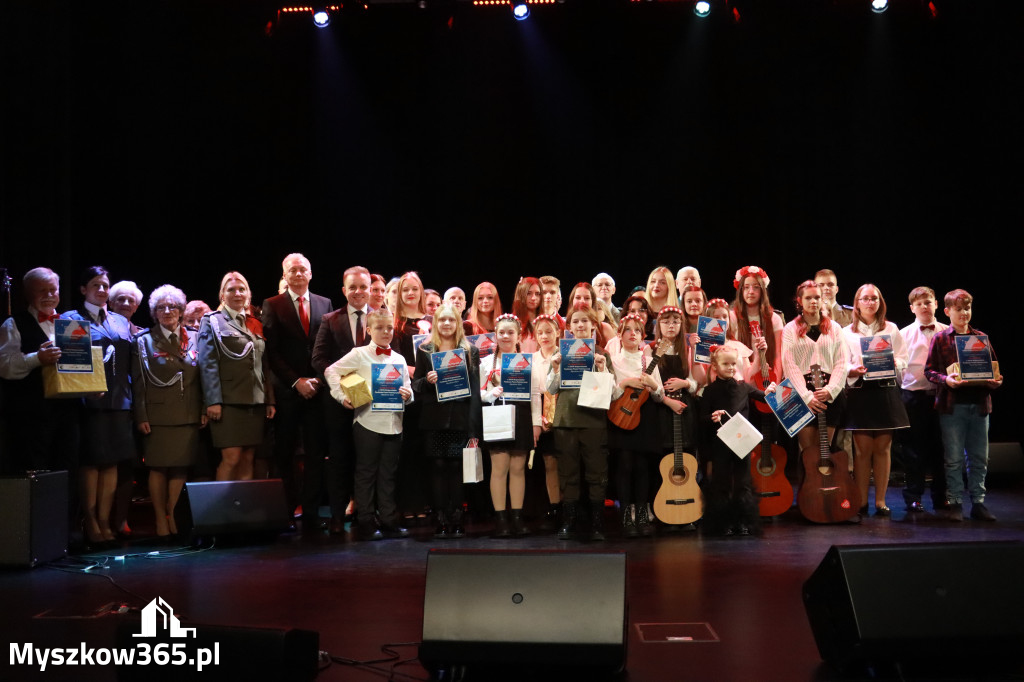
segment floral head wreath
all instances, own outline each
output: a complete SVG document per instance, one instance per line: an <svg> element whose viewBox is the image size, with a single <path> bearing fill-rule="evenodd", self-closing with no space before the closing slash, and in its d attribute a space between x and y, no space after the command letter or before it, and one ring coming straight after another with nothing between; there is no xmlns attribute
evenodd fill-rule
<svg viewBox="0 0 1024 682"><path fill-rule="evenodd" d="M736 272L734 279L734 289L738 289L744 278L749 276L759 278L763 283L764 287L768 287L770 283L770 279L764 270L755 265L750 265L742 268Z"/></svg>
<svg viewBox="0 0 1024 682"><path fill-rule="evenodd" d="M713 310L717 308L730 308L730 304L722 298L715 298L708 301L707 310Z"/></svg>
<svg viewBox="0 0 1024 682"><path fill-rule="evenodd" d="M658 315L659 318L666 314L676 314L682 317L684 313L682 309L676 306L663 306L659 312Z"/></svg>
<svg viewBox="0 0 1024 682"><path fill-rule="evenodd" d="M637 313L629 313L621 318L620 325L628 321L633 321L637 323L643 328L644 322L642 317Z"/></svg>
<svg viewBox="0 0 1024 682"><path fill-rule="evenodd" d="M534 317L533 322L534 328L539 323L545 321L552 323L557 329L560 325L558 319L555 315L549 314L541 314Z"/></svg>
<svg viewBox="0 0 1024 682"><path fill-rule="evenodd" d="M521 323L519 317L512 313L504 313L495 319L495 327L502 321L507 320L515 322L516 325L521 328Z"/></svg>

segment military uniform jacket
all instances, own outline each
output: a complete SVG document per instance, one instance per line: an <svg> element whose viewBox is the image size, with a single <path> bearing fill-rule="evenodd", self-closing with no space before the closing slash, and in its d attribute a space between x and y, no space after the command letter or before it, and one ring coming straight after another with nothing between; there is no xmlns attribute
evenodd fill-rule
<svg viewBox="0 0 1024 682"><path fill-rule="evenodd" d="M136 423L148 422L153 425L167 426L200 423L204 405L198 361L197 333L181 327L176 333L182 340L177 347L172 347L163 330L155 328L141 332L133 341L132 352L133 416Z"/></svg>
<svg viewBox="0 0 1024 682"><path fill-rule="evenodd" d="M222 311L215 311L205 315L201 324L198 342L198 358L205 405L231 404L238 405L273 404L274 400L269 367L265 352L265 341L259 321L247 315L243 326Z"/></svg>
<svg viewBox="0 0 1024 682"><path fill-rule="evenodd" d="M130 359L132 334L129 321L117 313L107 310L103 321L102 325L94 321L84 305L80 309L63 313L60 318L90 322L92 345L102 348L107 388L107 392L97 398L89 398L84 401L86 409L105 410L131 410Z"/></svg>

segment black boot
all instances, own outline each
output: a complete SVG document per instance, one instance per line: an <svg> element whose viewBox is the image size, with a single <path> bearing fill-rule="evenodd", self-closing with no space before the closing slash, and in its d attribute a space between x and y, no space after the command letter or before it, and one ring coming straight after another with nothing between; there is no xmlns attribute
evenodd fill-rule
<svg viewBox="0 0 1024 682"><path fill-rule="evenodd" d="M512 533L509 518L509 514L507 510L502 510L495 513L495 525L491 537L498 539L512 537Z"/></svg>
<svg viewBox="0 0 1024 682"><path fill-rule="evenodd" d="M622 524L622 533L624 538L634 538L638 537L639 533L634 516L636 509L635 505L630 504L623 507Z"/></svg>
<svg viewBox="0 0 1024 682"><path fill-rule="evenodd" d="M513 533L517 537L522 537L530 534L529 530L526 526L523 518L522 509L511 509L511 521Z"/></svg>
<svg viewBox="0 0 1024 682"><path fill-rule="evenodd" d="M450 536L450 531L447 518L445 512L439 510L437 513L437 526L434 534L434 538L439 539L448 539Z"/></svg>
<svg viewBox="0 0 1024 682"><path fill-rule="evenodd" d="M638 509L636 525L640 535L644 537L651 537L654 533L654 526L651 520L647 504L643 503L636 508Z"/></svg>
<svg viewBox="0 0 1024 682"><path fill-rule="evenodd" d="M577 502L568 502L563 502L562 509L562 524L558 531L557 536L559 540L569 540L574 538L577 532L577 517L578 511Z"/></svg>
<svg viewBox="0 0 1024 682"><path fill-rule="evenodd" d="M603 501L591 501L591 525L590 540L595 541L601 541L606 540L603 531L604 526L603 511Z"/></svg>
<svg viewBox="0 0 1024 682"><path fill-rule="evenodd" d="M556 504L550 504L548 510L545 514L541 522L540 527L540 531L549 533L557 530L559 526L561 515L561 503Z"/></svg>
<svg viewBox="0 0 1024 682"><path fill-rule="evenodd" d="M463 511L461 507L457 507L450 515L449 537L458 539L465 537L465 529L463 525Z"/></svg>

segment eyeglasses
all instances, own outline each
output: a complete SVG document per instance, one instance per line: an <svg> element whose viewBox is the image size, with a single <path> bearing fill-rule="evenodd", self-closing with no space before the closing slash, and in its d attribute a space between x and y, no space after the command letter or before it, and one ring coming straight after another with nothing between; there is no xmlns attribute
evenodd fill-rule
<svg viewBox="0 0 1024 682"><path fill-rule="evenodd" d="M864 303L875 302L875 303L879 302L879 298L877 297L862 297L858 299L859 301Z"/></svg>
<svg viewBox="0 0 1024 682"><path fill-rule="evenodd" d="M167 304L154 306L155 311L159 313L181 312L181 308L179 306Z"/></svg>

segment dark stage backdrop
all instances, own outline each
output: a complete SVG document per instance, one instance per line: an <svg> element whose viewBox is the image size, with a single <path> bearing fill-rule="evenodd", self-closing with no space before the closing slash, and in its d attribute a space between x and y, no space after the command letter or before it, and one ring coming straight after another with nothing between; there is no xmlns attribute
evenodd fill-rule
<svg viewBox="0 0 1024 682"><path fill-rule="evenodd" d="M340 301L340 272L356 262L388 277L415 268L432 289L494 281L506 305L520 275L556 274L566 286L608 270L624 293L658 264L699 266L709 295L732 297L731 275L741 264L760 264L771 274L773 302L791 318L794 286L822 266L837 270L843 302L866 280L879 284L897 324L910 322L906 293L923 283L940 293L961 285L976 294L975 321L993 337L1009 382L999 397L993 437L1019 440L1015 312L997 308L998 297L1014 291L1013 254L1020 251L1021 51L1015 47L1024 3L987 0L934 0L940 15L932 21L920 0L894 0L887 15L872 15L865 0L770 0L739 4L741 23L728 21L721 5L708 21L697 20L687 3L635 3L588 0L535 8L529 22L513 22L507 8L381 6L337 16L329 30L315 30L307 17L276 18L275 5L205 0L122 3L46 2L4 8L0 262L18 278L30 266L49 264L64 276L64 308L79 302L74 280L81 267L98 262L149 291L167 281L212 304L222 272L235 268L248 275L257 301L275 292L283 254L302 250L314 264L313 288Z"/></svg>

